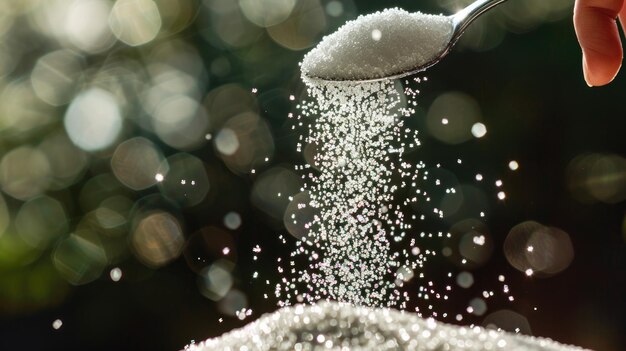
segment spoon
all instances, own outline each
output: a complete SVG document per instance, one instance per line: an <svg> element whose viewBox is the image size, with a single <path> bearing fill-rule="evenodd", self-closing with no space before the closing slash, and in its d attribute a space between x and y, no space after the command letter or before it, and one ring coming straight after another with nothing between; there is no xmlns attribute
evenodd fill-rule
<svg viewBox="0 0 626 351"><path fill-rule="evenodd" d="M477 0L454 15L448 16L440 16L417 13L411 13L398 9L391 9L360 17L339 28L336 32L327 36L312 50L304 57L301 67L302 77L311 80L357 82L401 78L424 70L434 65L446 56L470 24L481 15L506 0Z"/></svg>

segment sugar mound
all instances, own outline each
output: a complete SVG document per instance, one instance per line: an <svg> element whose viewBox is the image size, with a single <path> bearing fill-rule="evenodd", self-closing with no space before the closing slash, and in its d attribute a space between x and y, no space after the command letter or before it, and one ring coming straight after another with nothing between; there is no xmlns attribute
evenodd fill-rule
<svg viewBox="0 0 626 351"><path fill-rule="evenodd" d="M232 331L217 338L207 340L197 344L188 345L184 350L197 351L222 350L226 351L243 350L253 351L272 350L410 350L429 351L456 350L561 351L583 350L581 348L563 345L548 339L520 335L475 327L471 328L450 325L437 322L432 319L423 319L414 314L383 308L377 309L325 301L314 305L298 305L281 309L271 314L266 314L243 328Z"/></svg>
<svg viewBox="0 0 626 351"><path fill-rule="evenodd" d="M453 27L451 17L418 13L410 13L398 8L393 8L360 17L345 24L335 32L327 36L312 50L305 56L300 68L304 76L326 80L369 80L401 75L414 71L438 58L451 39Z"/></svg>

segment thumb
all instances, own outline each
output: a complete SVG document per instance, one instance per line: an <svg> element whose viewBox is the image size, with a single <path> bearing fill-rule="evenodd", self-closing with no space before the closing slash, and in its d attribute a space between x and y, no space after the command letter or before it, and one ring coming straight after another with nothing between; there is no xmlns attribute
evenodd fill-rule
<svg viewBox="0 0 626 351"><path fill-rule="evenodd" d="M616 19L623 7L624 0L577 0L574 12L574 24L577 36L583 52L583 71L585 80L589 86L598 86L605 85L611 82L617 74L621 66L623 55Z"/></svg>

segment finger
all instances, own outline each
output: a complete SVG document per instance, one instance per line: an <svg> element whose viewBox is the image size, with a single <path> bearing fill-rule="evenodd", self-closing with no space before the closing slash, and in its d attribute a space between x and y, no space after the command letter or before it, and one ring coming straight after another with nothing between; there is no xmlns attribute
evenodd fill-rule
<svg viewBox="0 0 626 351"><path fill-rule="evenodd" d="M626 1L622 0L623 2L622 8L620 12L618 17L622 27L623 30L626 34Z"/></svg>
<svg viewBox="0 0 626 351"><path fill-rule="evenodd" d="M610 83L615 77L621 66L623 54L619 34L615 20L622 9L624 0L577 0L574 12L574 24L577 36L583 52L583 69L585 80L589 86L600 86Z"/></svg>

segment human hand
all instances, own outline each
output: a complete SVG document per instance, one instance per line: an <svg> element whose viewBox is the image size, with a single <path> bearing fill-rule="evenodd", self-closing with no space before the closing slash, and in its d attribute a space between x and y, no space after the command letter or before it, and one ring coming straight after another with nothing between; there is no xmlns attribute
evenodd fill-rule
<svg viewBox="0 0 626 351"><path fill-rule="evenodd" d="M600 86L608 84L615 78L622 64L623 52L616 21L619 16L623 29L626 18L626 0L576 0L574 12L574 24L577 37L583 52L583 72L585 80L589 86Z"/></svg>

